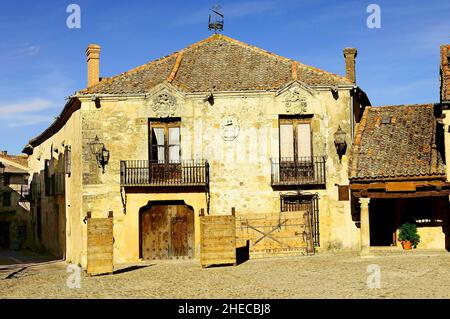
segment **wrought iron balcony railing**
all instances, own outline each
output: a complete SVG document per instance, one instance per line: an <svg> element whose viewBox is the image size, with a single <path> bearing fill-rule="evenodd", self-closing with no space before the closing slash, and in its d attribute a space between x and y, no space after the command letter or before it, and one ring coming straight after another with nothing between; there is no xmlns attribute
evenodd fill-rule
<svg viewBox="0 0 450 319"><path fill-rule="evenodd" d="M209 184L209 165L207 160L182 160L177 162L165 163L161 163L145 160L130 160L126 161L121 161L121 185L124 186L205 186Z"/></svg>
<svg viewBox="0 0 450 319"><path fill-rule="evenodd" d="M271 180L272 186L290 186L314 185L321 186L326 184L326 172L325 168L326 158L323 156L315 156L313 157L289 158L275 158L271 159Z"/></svg>

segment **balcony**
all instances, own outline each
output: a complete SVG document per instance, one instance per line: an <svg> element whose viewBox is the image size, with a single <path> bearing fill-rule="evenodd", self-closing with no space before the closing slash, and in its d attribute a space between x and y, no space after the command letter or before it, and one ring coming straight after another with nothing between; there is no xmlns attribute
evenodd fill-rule
<svg viewBox="0 0 450 319"><path fill-rule="evenodd" d="M326 172L325 168L326 158L323 156L317 156L313 157L289 158L275 158L271 159L271 182L272 186L324 186L326 183Z"/></svg>
<svg viewBox="0 0 450 319"><path fill-rule="evenodd" d="M127 161L121 161L120 167L121 177L121 185L124 186L205 186L209 184L209 165L207 160L184 160L172 163L161 163L144 160L129 160Z"/></svg>

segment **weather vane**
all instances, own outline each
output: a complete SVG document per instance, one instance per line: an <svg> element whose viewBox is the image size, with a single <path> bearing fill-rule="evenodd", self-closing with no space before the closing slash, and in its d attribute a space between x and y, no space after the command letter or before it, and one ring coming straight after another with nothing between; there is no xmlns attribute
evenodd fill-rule
<svg viewBox="0 0 450 319"><path fill-rule="evenodd" d="M209 15L209 21L208 28L209 30L213 30L216 35L218 32L223 31L224 20L223 18L224 16L221 12L220 14L221 6L217 4L210 9L213 13L213 16Z"/></svg>

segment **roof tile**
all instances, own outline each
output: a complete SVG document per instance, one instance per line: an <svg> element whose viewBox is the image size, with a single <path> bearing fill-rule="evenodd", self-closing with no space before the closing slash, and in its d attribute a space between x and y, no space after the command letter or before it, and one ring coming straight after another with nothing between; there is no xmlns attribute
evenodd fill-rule
<svg viewBox="0 0 450 319"><path fill-rule="evenodd" d="M78 92L80 94L141 94L146 93L153 87L162 82L168 81L185 92L234 91L257 90L277 90L285 84L296 79L312 86L323 86L352 85L351 81L344 77L302 64L222 35L214 35L169 56L149 63L114 77L105 79L96 85Z"/></svg>
<svg viewBox="0 0 450 319"><path fill-rule="evenodd" d="M352 148L349 169L349 175L351 180L407 177L445 175L445 165L436 145L436 120L433 103L425 105L408 105L377 107L367 107L357 131L355 141ZM385 117L396 118L388 124L383 124L378 120Z"/></svg>

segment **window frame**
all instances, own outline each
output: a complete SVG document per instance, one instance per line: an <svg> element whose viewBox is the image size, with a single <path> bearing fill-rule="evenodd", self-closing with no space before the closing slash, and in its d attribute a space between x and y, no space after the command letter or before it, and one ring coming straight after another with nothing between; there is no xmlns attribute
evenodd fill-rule
<svg viewBox="0 0 450 319"><path fill-rule="evenodd" d="M150 118L148 122L148 158L150 163L155 164L167 165L168 164L181 164L181 118L159 119L154 119ZM152 128L164 128L164 162L159 162L157 157L156 159L153 158L153 148L156 147L157 148L162 146L153 145L152 136ZM169 128L178 128L179 132L178 144L169 144ZM178 163L170 162L170 156L169 151L171 146L179 146Z"/></svg>
<svg viewBox="0 0 450 319"><path fill-rule="evenodd" d="M312 127L312 123L311 118L299 117L280 117L278 123L278 127L279 149L279 156L280 162L282 158L281 153L282 144L281 135L281 125L292 125L293 131L292 130L293 136L293 156L294 162L298 162L299 158L298 155L299 151L298 130L298 124L308 124L310 129L310 150L311 158L315 157L314 156L313 141Z"/></svg>

